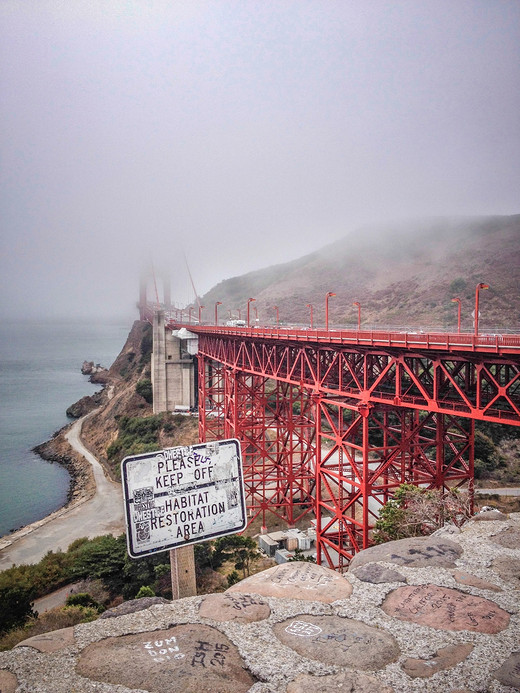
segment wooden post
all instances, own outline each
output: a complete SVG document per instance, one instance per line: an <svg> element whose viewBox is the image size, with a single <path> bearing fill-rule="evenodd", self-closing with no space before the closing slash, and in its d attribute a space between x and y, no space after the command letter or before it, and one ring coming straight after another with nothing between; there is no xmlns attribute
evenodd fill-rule
<svg viewBox="0 0 520 693"><path fill-rule="evenodd" d="M195 571L194 550L193 545L188 545L170 550L171 575L172 587L172 600L180 599L185 597L196 596L197 593L196 588Z"/></svg>

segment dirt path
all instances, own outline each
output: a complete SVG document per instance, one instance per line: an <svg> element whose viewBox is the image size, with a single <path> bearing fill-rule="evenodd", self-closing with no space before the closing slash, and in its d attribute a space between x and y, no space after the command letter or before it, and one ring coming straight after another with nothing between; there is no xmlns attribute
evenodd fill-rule
<svg viewBox="0 0 520 693"><path fill-rule="evenodd" d="M79 583L74 583L59 589L50 594L38 599L34 603L34 610L41 614L54 608L65 605L67 597L72 594L74 589Z"/></svg>
<svg viewBox="0 0 520 693"><path fill-rule="evenodd" d="M38 562L48 551L60 548L65 551L73 540L83 537L92 537L104 534L120 535L125 528L122 492L120 485L107 479L99 462L81 442L81 428L85 417L81 417L71 428L66 435L68 442L77 451L92 465L96 486L96 492L93 498L79 505L61 510L48 517L4 538L1 543L7 545L0 549L0 570L4 570L13 564L30 564Z"/></svg>

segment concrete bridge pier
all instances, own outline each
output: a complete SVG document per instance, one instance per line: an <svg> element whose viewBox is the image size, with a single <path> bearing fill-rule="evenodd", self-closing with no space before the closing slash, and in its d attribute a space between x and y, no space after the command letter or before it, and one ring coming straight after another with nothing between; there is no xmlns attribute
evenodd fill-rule
<svg viewBox="0 0 520 693"><path fill-rule="evenodd" d="M181 330L174 333L166 327L165 311L155 311L153 323L153 347L151 369L153 389L153 413L184 411L192 410L197 404L195 374L197 370L195 366L196 338L186 330ZM196 595L195 567L193 546L189 545L170 550L170 558L172 582L172 598L177 599Z"/></svg>
<svg viewBox="0 0 520 693"><path fill-rule="evenodd" d="M151 375L153 387L153 413L168 411L176 412L192 410L197 404L197 389L195 359L196 347L194 343L197 339L186 330L173 332L166 327L165 311L155 311L153 325L153 348L151 370Z"/></svg>

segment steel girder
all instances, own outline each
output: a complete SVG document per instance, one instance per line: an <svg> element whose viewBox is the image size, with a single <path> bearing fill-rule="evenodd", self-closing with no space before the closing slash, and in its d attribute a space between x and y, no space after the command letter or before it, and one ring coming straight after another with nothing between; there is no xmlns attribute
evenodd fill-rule
<svg viewBox="0 0 520 693"><path fill-rule="evenodd" d="M199 352L235 369L286 382L329 395L349 398L353 405L366 404L382 404L456 415L468 418L520 426L520 354L514 356L476 353L472 351L455 353L434 351L415 352L332 345L327 346L223 335L202 333L199 336Z"/></svg>
<svg viewBox="0 0 520 693"><path fill-rule="evenodd" d="M224 439L224 378L225 366L217 361L205 357L200 353L198 357L199 419L199 441L206 441Z"/></svg>
<svg viewBox="0 0 520 693"><path fill-rule="evenodd" d="M451 488L465 485L472 491L474 419L520 425L520 359L489 354L416 353L292 343L200 333L199 339L200 377L202 400L210 403L223 419L219 426L206 425L201 407L201 441L218 432L241 439L245 453L245 475L251 518L261 515L263 526L267 510L292 523L311 508L316 513L318 561L342 571L356 551L368 546L379 508L391 497L395 488L405 481L429 488ZM301 449L294 452L292 441L299 437L294 423L295 399L300 402ZM213 373L216 369L225 373L223 387Z"/></svg>

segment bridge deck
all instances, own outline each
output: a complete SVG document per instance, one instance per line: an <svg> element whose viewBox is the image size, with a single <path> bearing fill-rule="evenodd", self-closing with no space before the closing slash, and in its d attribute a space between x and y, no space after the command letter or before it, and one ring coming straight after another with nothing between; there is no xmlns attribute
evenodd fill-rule
<svg viewBox="0 0 520 693"><path fill-rule="evenodd" d="M259 339L311 343L379 348L390 348L410 350L429 350L433 351L482 353L520 356L520 334L491 334L476 335L467 333L426 333L420 332L366 331L311 329L289 327L271 328L253 328L171 323L172 327L178 328L182 326L197 334L233 335L241 338L248 337Z"/></svg>

